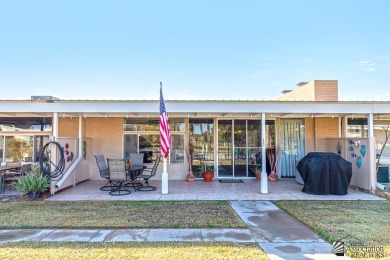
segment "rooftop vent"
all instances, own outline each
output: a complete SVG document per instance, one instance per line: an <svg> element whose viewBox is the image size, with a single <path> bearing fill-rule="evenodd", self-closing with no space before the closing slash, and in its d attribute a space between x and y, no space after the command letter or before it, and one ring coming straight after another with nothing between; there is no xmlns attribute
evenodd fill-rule
<svg viewBox="0 0 390 260"><path fill-rule="evenodd" d="M292 91L293 90L284 90L281 92L283 95L288 93Z"/></svg>
<svg viewBox="0 0 390 260"><path fill-rule="evenodd" d="M31 100L38 101L48 101L59 100L61 99L51 96L31 96Z"/></svg>
<svg viewBox="0 0 390 260"><path fill-rule="evenodd" d="M300 87L305 85L309 83L307 82L300 82L296 84L298 85L296 86Z"/></svg>

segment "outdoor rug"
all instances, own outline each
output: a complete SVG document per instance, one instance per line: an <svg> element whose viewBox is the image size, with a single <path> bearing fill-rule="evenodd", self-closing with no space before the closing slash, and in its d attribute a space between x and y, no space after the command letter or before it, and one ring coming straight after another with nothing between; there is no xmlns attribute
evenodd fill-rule
<svg viewBox="0 0 390 260"><path fill-rule="evenodd" d="M243 183L243 181L241 180L217 180L221 183Z"/></svg>

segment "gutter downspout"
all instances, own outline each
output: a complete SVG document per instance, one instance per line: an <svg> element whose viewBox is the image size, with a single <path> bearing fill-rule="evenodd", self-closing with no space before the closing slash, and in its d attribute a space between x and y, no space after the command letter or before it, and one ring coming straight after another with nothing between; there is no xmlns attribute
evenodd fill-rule
<svg viewBox="0 0 390 260"><path fill-rule="evenodd" d="M82 117L83 116L79 115L79 143L78 156L74 163L69 167L63 176L56 184L56 188L60 188L68 177L78 165L82 158Z"/></svg>

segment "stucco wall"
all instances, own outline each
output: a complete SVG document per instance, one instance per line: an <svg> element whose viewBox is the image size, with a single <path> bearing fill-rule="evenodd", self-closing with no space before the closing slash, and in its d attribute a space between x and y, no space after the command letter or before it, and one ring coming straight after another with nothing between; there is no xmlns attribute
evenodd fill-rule
<svg viewBox="0 0 390 260"><path fill-rule="evenodd" d="M316 80L314 81L315 87L315 101L337 101L338 99L338 81L336 80Z"/></svg>
<svg viewBox="0 0 390 260"><path fill-rule="evenodd" d="M69 118L59 118L58 121L58 126L59 124L58 131L59 137L73 137L78 138L78 125L79 127L78 120L80 118L76 117L72 118L67 117Z"/></svg>
<svg viewBox="0 0 390 260"><path fill-rule="evenodd" d="M94 155L100 154L104 155L106 159L109 158L122 158L122 149L123 123L123 118L87 118L85 125L85 134L89 141L88 148L89 146L89 151L87 151L89 168L90 179L97 180L101 179L95 160Z"/></svg>
<svg viewBox="0 0 390 260"><path fill-rule="evenodd" d="M95 180L101 180L94 156L97 154L103 154L107 160L107 158L123 158L123 118L87 118L86 121L85 134L89 143L87 144L89 152L87 152L89 169L90 179ZM167 168L169 176L169 180L184 180L187 174L186 170L187 168L185 164L168 164ZM158 167L156 175L153 179L157 180L161 180L162 168L162 160L159 167ZM144 164L150 168L154 165L152 164Z"/></svg>
<svg viewBox="0 0 390 260"><path fill-rule="evenodd" d="M305 152L307 153L315 151L315 135L314 122L314 118L305 118Z"/></svg>
<svg viewBox="0 0 390 260"><path fill-rule="evenodd" d="M330 118L315 118L315 151L320 152L325 152L326 150L326 138L338 138L339 136L339 121L337 117L333 118L329 117Z"/></svg>
<svg viewBox="0 0 390 260"><path fill-rule="evenodd" d="M287 93L275 99L275 100L286 101L338 101L338 80L315 80L300 87L298 87Z"/></svg>
<svg viewBox="0 0 390 260"><path fill-rule="evenodd" d="M67 142L69 146L68 151L74 153L73 162L74 163L79 155L78 139L79 133L79 117L75 118L59 118L58 139L57 141L64 147ZM78 183L78 182L86 180L90 178L89 164L88 160L81 159L81 160L75 169L70 175L68 175L63 184L58 188L54 187L57 181L51 181L51 192L53 193L57 191ZM69 168L72 163L71 161L69 162L66 161L68 155L65 155L65 163L66 165L64 173L65 174L67 169ZM85 133L85 121L86 120L82 119L83 129L83 140Z"/></svg>
<svg viewBox="0 0 390 260"><path fill-rule="evenodd" d="M314 82L309 82L307 84L297 88L288 93L285 94L275 99L275 100L286 101L314 101L315 99L315 93Z"/></svg>
<svg viewBox="0 0 390 260"><path fill-rule="evenodd" d="M336 148L338 140L342 146L341 156L352 164L352 178L350 184L351 185L365 189L371 191L376 189L376 176L375 153L374 145L375 141L375 138L330 138L326 140L326 151L331 152L338 153ZM360 168L357 164L358 157L361 161ZM362 146L366 147L365 154L362 150ZM359 144L355 146L355 142L359 142ZM350 144L349 140L352 140L352 144Z"/></svg>

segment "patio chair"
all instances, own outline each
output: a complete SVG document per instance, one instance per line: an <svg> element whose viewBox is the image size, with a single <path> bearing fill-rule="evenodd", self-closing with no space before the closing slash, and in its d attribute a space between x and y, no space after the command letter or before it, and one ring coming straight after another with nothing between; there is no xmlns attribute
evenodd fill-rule
<svg viewBox="0 0 390 260"><path fill-rule="evenodd" d="M143 166L144 157L144 153L130 153L129 157L129 161L130 160L132 165L136 165Z"/></svg>
<svg viewBox="0 0 390 260"><path fill-rule="evenodd" d="M127 195L131 193L131 191L126 188L124 184L127 180L126 163L127 162L123 159L108 159L108 164L110 176L110 180L113 184L109 193L111 195L116 196Z"/></svg>
<svg viewBox="0 0 390 260"><path fill-rule="evenodd" d="M106 163L105 159L103 155L96 155L93 157L95 157L99 171L101 177L108 180L108 181L105 185L100 188L100 190L105 191L111 191L112 186L112 182L110 179L110 172L106 164Z"/></svg>
<svg viewBox="0 0 390 260"><path fill-rule="evenodd" d="M150 185L149 183L149 179L153 177L156 174L157 168L161 159L162 155L161 155L156 158L155 163L152 168L148 168L144 169L144 172L148 172L151 174L147 174L143 173L140 175L136 176L136 178L142 179L144 182L141 187L138 187L137 190L140 191L152 191L156 190L156 187Z"/></svg>

